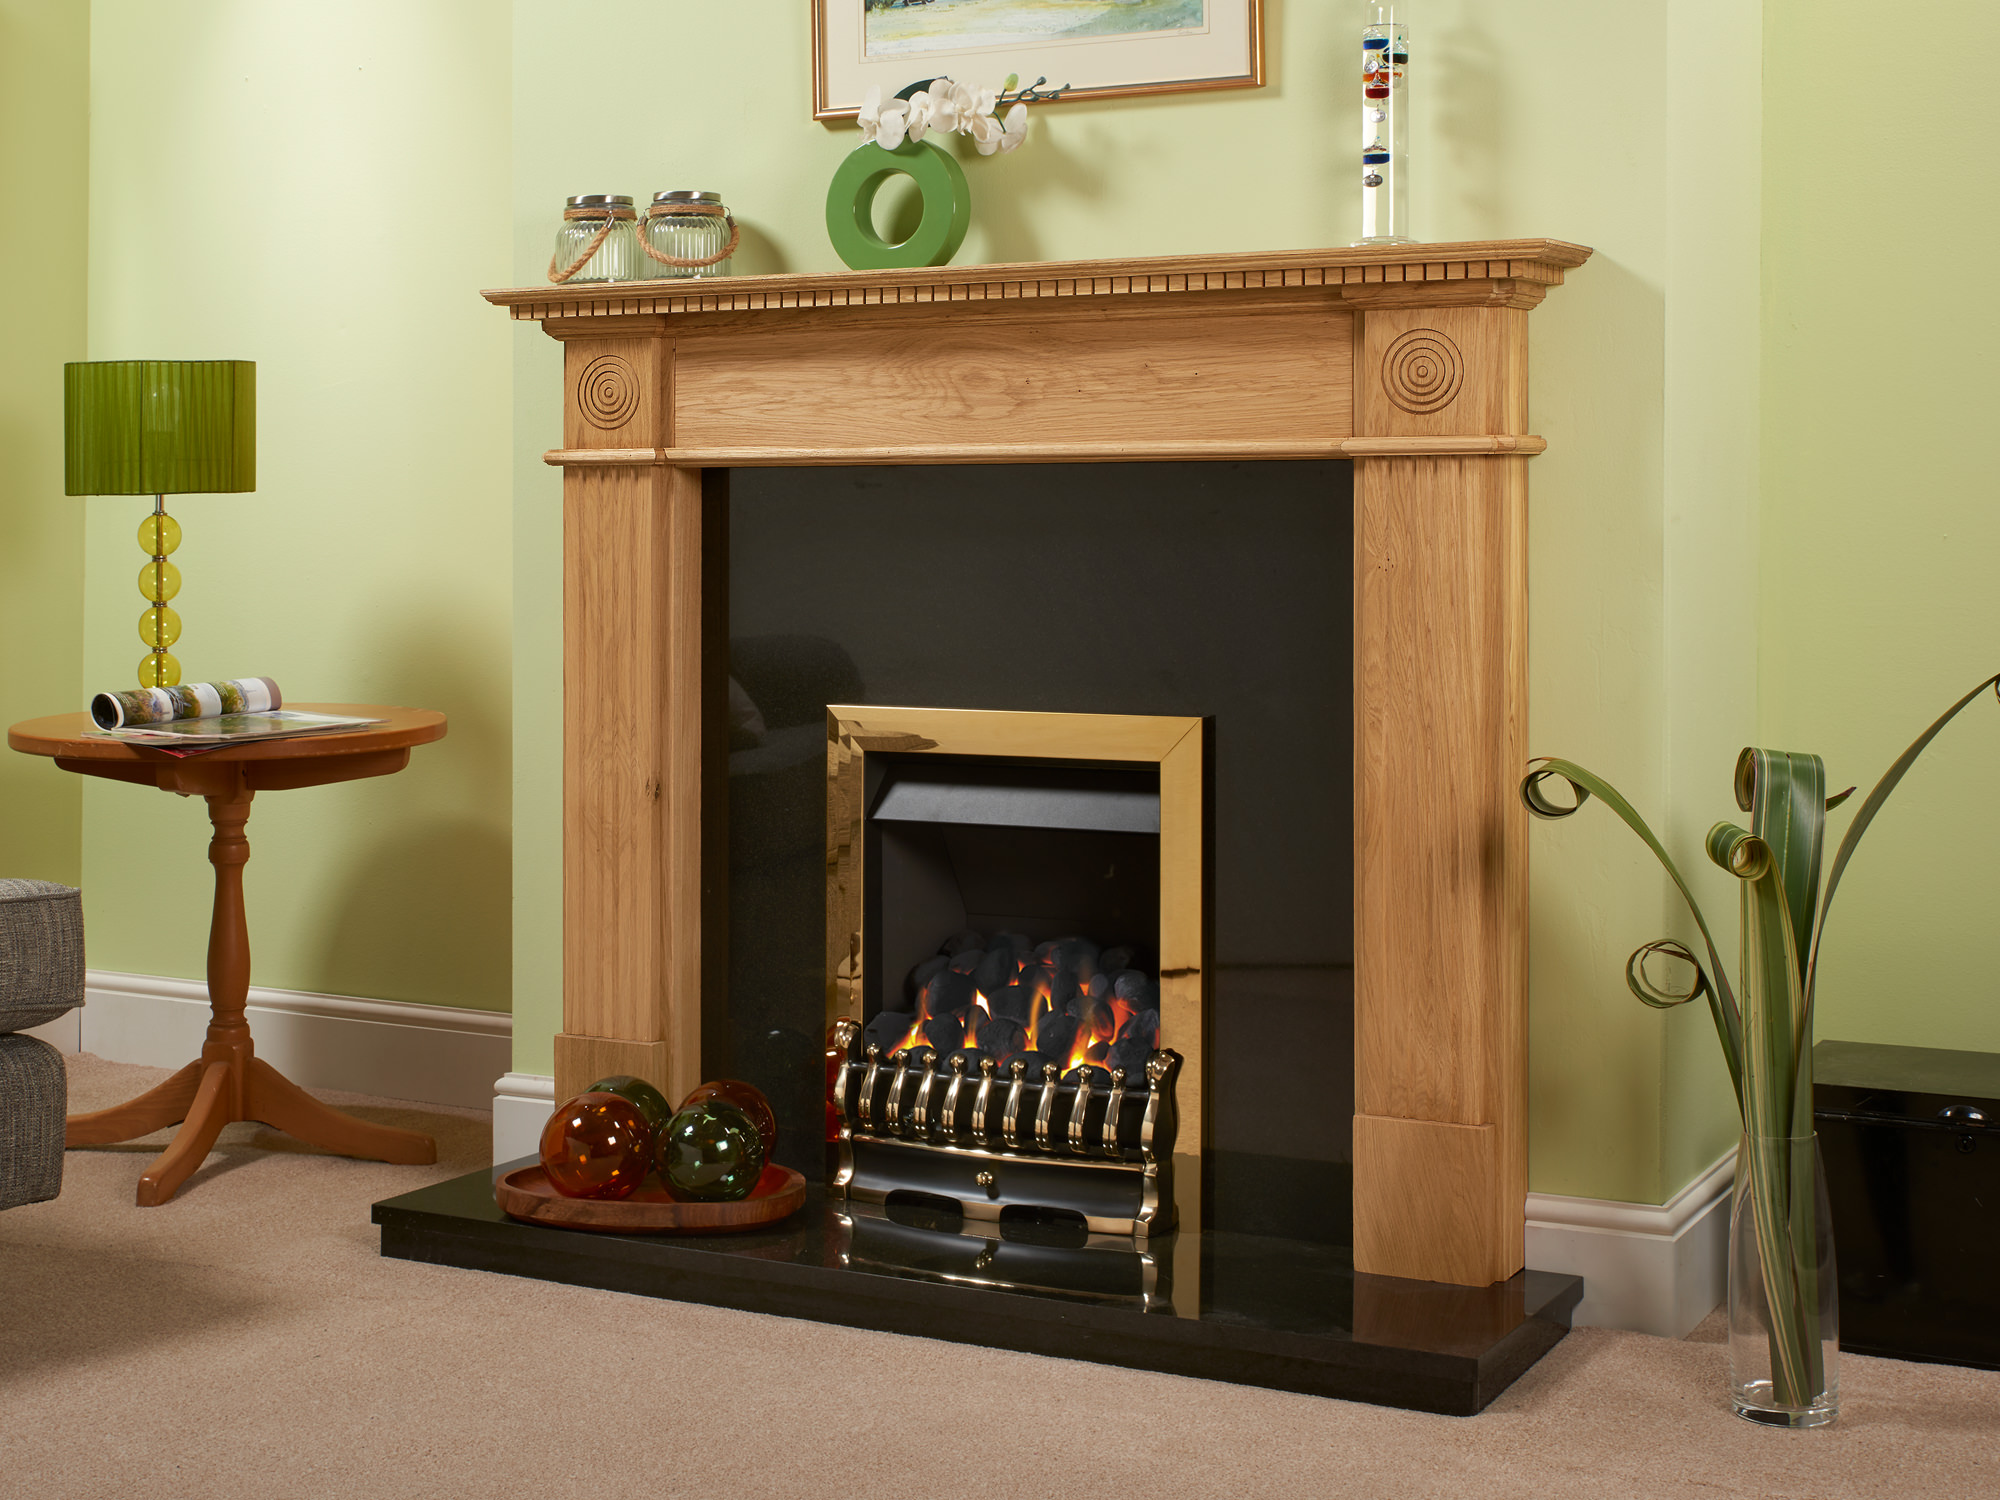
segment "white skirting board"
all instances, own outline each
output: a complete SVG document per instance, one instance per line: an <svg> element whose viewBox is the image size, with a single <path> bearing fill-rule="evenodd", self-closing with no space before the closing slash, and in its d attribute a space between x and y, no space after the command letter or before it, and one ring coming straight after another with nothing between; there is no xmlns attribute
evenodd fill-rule
<svg viewBox="0 0 2000 1500"><path fill-rule="evenodd" d="M257 1054L292 1080L308 1088L341 1090L415 1102L484 1109L492 1104L494 1079L511 1065L511 1015L453 1007L252 987L248 995L248 1017ZM177 1068L199 1056L209 1016L206 986L199 981L91 970L86 975L86 1003L80 1011L80 1050L111 1060Z"/></svg>
<svg viewBox="0 0 2000 1500"><path fill-rule="evenodd" d="M1727 1252L1736 1152L1732 1149L1667 1204L1656 1206L1532 1193L1527 1198L1526 1257L1529 1268L1582 1275L1586 1289L1573 1321L1578 1326L1610 1327L1681 1339L1726 1298Z"/></svg>
<svg viewBox="0 0 2000 1500"><path fill-rule="evenodd" d="M492 1084L493 1138L493 1158L496 1165L524 1157L538 1157L541 1132L555 1106L554 1079L550 1076L509 1072Z"/></svg>

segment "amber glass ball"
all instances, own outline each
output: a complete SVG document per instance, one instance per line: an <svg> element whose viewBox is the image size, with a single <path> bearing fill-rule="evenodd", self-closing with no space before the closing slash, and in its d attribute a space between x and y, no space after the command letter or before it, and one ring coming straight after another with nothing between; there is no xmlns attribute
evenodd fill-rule
<svg viewBox="0 0 2000 1500"><path fill-rule="evenodd" d="M676 1113L659 1139L656 1156L661 1179L675 1198L695 1202L738 1201L751 1195L761 1175L767 1157L755 1122L741 1109L720 1099L711 1099Z"/></svg>
<svg viewBox="0 0 2000 1500"><path fill-rule="evenodd" d="M540 1137L540 1161L549 1180L559 1193L576 1198L624 1199L640 1187L651 1163L655 1137L637 1104L615 1094L588 1091L567 1101L551 1115Z"/></svg>
<svg viewBox="0 0 2000 1500"><path fill-rule="evenodd" d="M675 1111L663 1094L651 1084L633 1075L613 1075L598 1080L589 1086L589 1091L614 1094L626 1099L638 1107L655 1136L665 1126Z"/></svg>
<svg viewBox="0 0 2000 1500"><path fill-rule="evenodd" d="M763 1092L750 1083L732 1079L710 1080L697 1087L681 1102L680 1109L685 1110L713 1100L719 1100L733 1105L748 1115L755 1125L763 1145L766 1160L776 1148L777 1124L772 1108Z"/></svg>

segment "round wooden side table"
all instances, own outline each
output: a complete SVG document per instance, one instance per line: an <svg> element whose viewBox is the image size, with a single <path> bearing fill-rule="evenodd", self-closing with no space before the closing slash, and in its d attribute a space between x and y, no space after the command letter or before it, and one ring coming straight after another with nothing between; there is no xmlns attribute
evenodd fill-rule
<svg viewBox="0 0 2000 1500"><path fill-rule="evenodd" d="M66 1147L125 1142L181 1121L173 1140L140 1178L136 1197L140 1207L164 1204L207 1155L225 1124L255 1120L336 1154L400 1164L429 1164L436 1160L435 1142L426 1135L367 1123L321 1103L255 1055L245 1010L251 966L241 876L250 851L244 832L254 794L392 774L407 765L412 747L443 738L447 720L437 712L371 705L287 704L289 708L383 720L365 728L234 746L184 758L113 740L86 737L93 722L81 713L25 721L10 728L7 743L18 752L51 756L62 769L205 797L214 831L208 848L216 883L206 966L211 1015L201 1056L158 1086L122 1106L67 1118Z"/></svg>

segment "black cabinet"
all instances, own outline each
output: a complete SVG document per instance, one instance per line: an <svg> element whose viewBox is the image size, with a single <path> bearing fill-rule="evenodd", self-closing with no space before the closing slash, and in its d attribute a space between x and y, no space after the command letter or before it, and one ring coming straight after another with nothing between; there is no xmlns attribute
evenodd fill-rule
<svg viewBox="0 0 2000 1500"><path fill-rule="evenodd" d="M1827 1040L1814 1047L1815 1115L1830 1196L1839 1271L1841 1347L1851 1352L2000 1369L2000 1055Z"/></svg>

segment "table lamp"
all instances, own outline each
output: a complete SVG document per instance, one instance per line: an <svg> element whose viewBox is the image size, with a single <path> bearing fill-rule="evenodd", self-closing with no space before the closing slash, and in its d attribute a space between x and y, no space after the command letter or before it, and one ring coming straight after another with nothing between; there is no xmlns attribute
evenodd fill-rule
<svg viewBox="0 0 2000 1500"><path fill-rule="evenodd" d="M168 559L181 542L181 527L164 509L167 493L237 493L255 490L255 363L235 360L183 361L129 360L65 364L65 429L66 491L68 495L154 495L155 505L138 530L138 541L149 559L139 574L139 587L148 604L140 618L139 633L149 650L137 669L142 687L168 687L180 684L180 665L167 649L180 637L181 619L168 605L180 588L180 572Z"/></svg>

